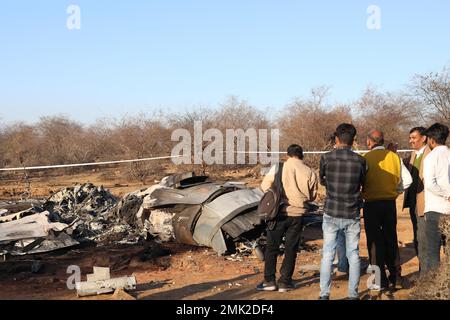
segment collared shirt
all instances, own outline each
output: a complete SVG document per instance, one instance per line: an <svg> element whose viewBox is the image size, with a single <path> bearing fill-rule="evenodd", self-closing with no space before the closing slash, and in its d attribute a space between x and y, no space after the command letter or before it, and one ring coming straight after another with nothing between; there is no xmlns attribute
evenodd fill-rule
<svg viewBox="0 0 450 320"><path fill-rule="evenodd" d="M419 156L423 154L426 148L426 145L421 148L422 149L416 150L414 151L417 157L418 156Z"/></svg>
<svg viewBox="0 0 450 320"><path fill-rule="evenodd" d="M412 184L413 180L413 179L409 171L400 158L401 167L400 169L401 173L400 177L400 181L397 187L397 191L399 194L403 192ZM373 150L385 150L385 146L378 146L372 149ZM422 151L422 153L425 148L425 146Z"/></svg>
<svg viewBox="0 0 450 320"><path fill-rule="evenodd" d="M321 184L325 186L327 195L325 202L325 213L333 217L340 218L354 219L359 217L362 200L361 188L364 182L366 171L367 170L366 161L363 157L354 152L348 147L338 148L322 156L320 162L320 178Z"/></svg>
<svg viewBox="0 0 450 320"><path fill-rule="evenodd" d="M425 212L433 211L445 214L450 214L450 203L448 199L450 196L450 149L446 146L438 146L433 149L424 160L424 174L425 196Z"/></svg>

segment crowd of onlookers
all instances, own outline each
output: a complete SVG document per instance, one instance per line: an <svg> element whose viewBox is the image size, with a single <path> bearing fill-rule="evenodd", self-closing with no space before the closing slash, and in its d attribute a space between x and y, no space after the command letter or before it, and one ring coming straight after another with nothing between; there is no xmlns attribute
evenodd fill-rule
<svg viewBox="0 0 450 320"><path fill-rule="evenodd" d="M276 164L264 178L261 187L265 192L274 184L277 172L281 178L281 202L276 220L267 231L267 244L265 254L264 281L256 288L260 290L285 292L296 288L292 280L303 223L302 216L310 209L310 202L315 201L319 182L327 189L322 226L323 234L323 244L320 274L320 300L330 299L331 279L336 252L339 257L339 271L348 273L348 299L359 299L360 263L359 247L361 228L361 210L364 221L370 267L377 275L378 280L371 284L369 290L389 290L401 288L403 284L397 235L397 210L396 201L399 195L404 193L403 209L408 207L413 227L415 251L419 259L420 273L426 273L440 266L440 251L443 238L438 225L442 215L450 214L450 183L449 179L450 151L446 144L449 133L448 126L437 123L428 128L418 127L411 129L409 139L413 152L404 159L400 158L392 144L385 148L383 131L373 130L367 134L368 153L361 155L353 150L357 130L353 125L345 123L338 126L334 134L335 145L333 150L323 155L320 161L319 176L303 162L303 151L301 146L294 144L287 149L288 158L282 165ZM285 244L284 257L280 272L280 279L276 281L276 264L280 246L284 238Z"/></svg>

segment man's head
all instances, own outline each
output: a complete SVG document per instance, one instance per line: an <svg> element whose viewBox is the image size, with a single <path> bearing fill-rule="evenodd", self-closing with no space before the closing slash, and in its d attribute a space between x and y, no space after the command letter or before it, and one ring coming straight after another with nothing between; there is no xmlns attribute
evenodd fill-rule
<svg viewBox="0 0 450 320"><path fill-rule="evenodd" d="M427 128L421 127L415 127L410 130L409 139L409 141L411 148L417 151L419 150L426 145L427 141L427 136L425 135L426 129Z"/></svg>
<svg viewBox="0 0 450 320"><path fill-rule="evenodd" d="M395 153L397 153L399 145L397 145L399 144L395 142L391 142L387 145L386 149L391 151Z"/></svg>
<svg viewBox="0 0 450 320"><path fill-rule="evenodd" d="M335 137L336 145L339 146L352 146L357 132L356 128L351 124L346 123L342 123L336 128Z"/></svg>
<svg viewBox="0 0 450 320"><path fill-rule="evenodd" d="M429 145L431 149L433 149L438 146L447 144L446 143L446 141L449 135L449 129L448 127L444 125L439 123L435 123L425 131L427 132L425 133L428 138L428 145Z"/></svg>
<svg viewBox="0 0 450 320"><path fill-rule="evenodd" d="M367 139L367 145L370 150L378 146L383 146L384 144L384 135L382 131L378 130L373 130L369 132Z"/></svg>
<svg viewBox="0 0 450 320"><path fill-rule="evenodd" d="M302 147L296 144L293 144L288 147L287 152L288 157L293 158L303 159L303 151Z"/></svg>

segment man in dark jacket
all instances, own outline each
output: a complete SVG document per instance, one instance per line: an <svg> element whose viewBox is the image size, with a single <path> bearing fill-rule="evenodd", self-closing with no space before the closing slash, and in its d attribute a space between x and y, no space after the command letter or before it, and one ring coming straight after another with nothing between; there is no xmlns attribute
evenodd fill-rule
<svg viewBox="0 0 450 320"><path fill-rule="evenodd" d="M418 217L422 217L424 213L424 195L423 172L423 164L426 157L431 151L427 144L427 138L425 134L427 128L421 127L415 127L410 130L409 141L410 145L413 150L410 155L410 156L404 159L404 163L411 174L413 181L409 188L405 191L403 208L409 208L410 217L412 222L416 255L418 255L418 240L417 231Z"/></svg>

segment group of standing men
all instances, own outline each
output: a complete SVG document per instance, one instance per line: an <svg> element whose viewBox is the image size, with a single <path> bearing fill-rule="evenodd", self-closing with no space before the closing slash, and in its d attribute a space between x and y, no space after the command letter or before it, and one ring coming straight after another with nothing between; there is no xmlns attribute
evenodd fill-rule
<svg viewBox="0 0 450 320"><path fill-rule="evenodd" d="M282 203L275 227L267 231L267 243L265 259L264 281L258 286L259 290L286 292L295 288L292 278L302 227L302 216L310 209L310 203L316 199L319 180L326 189L326 195L322 227L324 237L320 275L320 300L330 299L332 269L337 247L340 251L340 265L348 265L348 299L359 299L360 262L359 247L361 226L360 219L362 208L370 267L378 272L380 282L372 284L371 290L382 290L399 287L402 283L399 250L397 236L397 215L396 198L405 191L404 208L409 208L414 234L414 246L419 259L421 274L439 267L441 242L443 237L439 229L439 221L442 215L450 214L450 149L445 145L450 131L447 126L437 123L428 128L418 127L411 129L409 140L413 151L407 159L401 159L394 150L384 148L384 134L378 130L371 131L367 136L368 152L362 156L352 150L357 132L353 125L344 123L338 126L334 134L335 146L333 150L323 155L320 161L319 176L303 162L303 149L298 145L292 145L287 149L288 158L282 167L281 178L283 188ZM277 282L275 277L277 256L282 239L285 238L285 256L280 270L281 276ZM264 178L261 187L265 192L274 182L278 166L274 166Z"/></svg>

